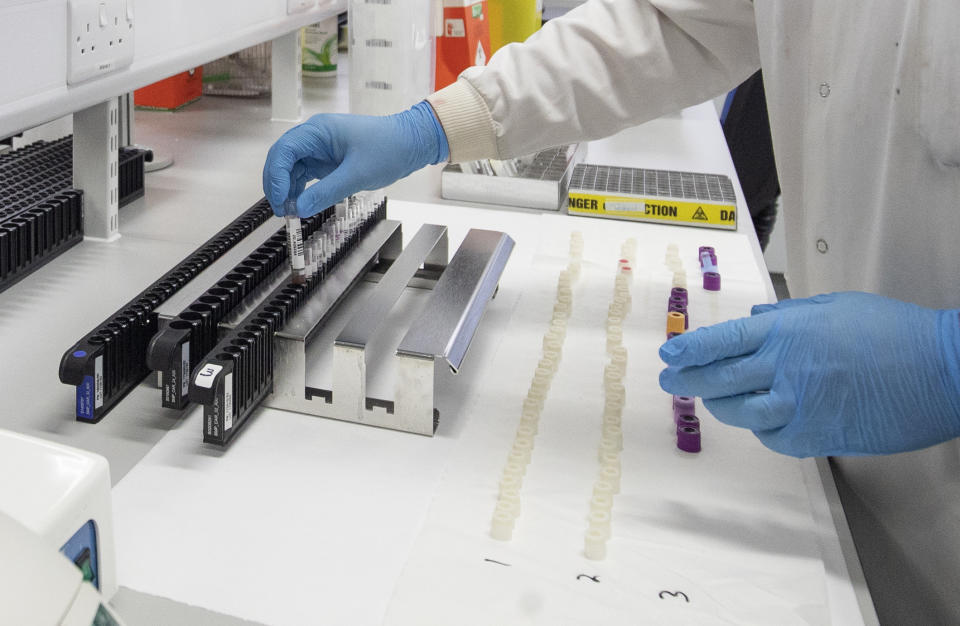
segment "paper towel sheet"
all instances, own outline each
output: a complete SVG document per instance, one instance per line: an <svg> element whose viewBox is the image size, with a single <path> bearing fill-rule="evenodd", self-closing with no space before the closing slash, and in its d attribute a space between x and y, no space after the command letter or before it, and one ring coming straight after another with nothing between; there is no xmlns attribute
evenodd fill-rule
<svg viewBox="0 0 960 626"><path fill-rule="evenodd" d="M503 229L517 240L516 250L469 353L462 374L440 391L444 406L437 436L429 438L266 409L261 410L225 452L200 444L200 413L192 411L114 489L119 582L127 587L271 625L300 624L699 623L826 624L825 575L798 461L766 451L750 433L723 426L703 413L703 453L688 456L675 450L670 399L656 384L671 274L663 264L666 243L676 241L689 276L691 326L747 314L751 303L767 299L746 235L519 212L503 212L394 202L390 214L403 220L407 240L420 222L449 223L452 251L470 226ZM595 563L582 557L588 503L596 470L602 400L603 319L610 300L620 244L629 235L640 241L631 313L625 323L625 344L629 351L624 433L622 493L616 497L608 559ZM569 233L575 228L584 231L585 258L559 372L553 382L521 496L523 511L511 543L498 542L488 537L497 486L550 315L557 274L565 264ZM697 289L697 245L715 245L724 284L716 298Z"/></svg>
<svg viewBox="0 0 960 626"><path fill-rule="evenodd" d="M627 226L614 238L600 224L555 221L541 231L540 271L548 280L527 287L494 360L494 365L456 452L392 599L387 624L829 624L822 563L799 462L767 451L749 432L723 426L701 410L704 451L693 455L676 450L670 398L655 383L662 364L656 354L663 338L672 274L663 263L668 241L677 242L689 279L691 327L749 314L749 305L766 299L758 271L742 235L687 229L656 233L643 229L635 272L632 313L624 321L628 363L621 493L615 497L607 559L593 562L582 556L589 502L598 467L597 454L601 428L606 307L610 305L620 241L635 233ZM489 534L500 476L518 424L521 404L539 355L570 230L575 227L585 230L585 273L574 290L574 306L560 367L551 386L521 493L521 511L511 542L494 541ZM724 287L718 295L703 291L699 285L698 245L715 245Z"/></svg>

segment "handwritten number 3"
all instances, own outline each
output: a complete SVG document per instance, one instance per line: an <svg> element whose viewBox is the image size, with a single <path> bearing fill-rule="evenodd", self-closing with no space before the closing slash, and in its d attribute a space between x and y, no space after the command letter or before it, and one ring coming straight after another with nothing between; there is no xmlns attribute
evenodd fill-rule
<svg viewBox="0 0 960 626"><path fill-rule="evenodd" d="M688 603L690 602L689 598L684 592L680 591L673 592L664 590L664 591L659 592L658 597L661 599L665 599L664 596L666 595L672 597L682 597L684 601Z"/></svg>

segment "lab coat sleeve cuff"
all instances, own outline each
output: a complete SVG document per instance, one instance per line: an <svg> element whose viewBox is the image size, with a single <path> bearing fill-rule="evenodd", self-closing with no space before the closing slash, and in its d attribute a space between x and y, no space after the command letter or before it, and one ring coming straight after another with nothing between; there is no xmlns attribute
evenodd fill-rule
<svg viewBox="0 0 960 626"><path fill-rule="evenodd" d="M490 111L480 94L468 81L461 78L450 85L430 95L427 99L434 110L445 132L450 150L450 162L457 163L488 158L499 158L495 128Z"/></svg>

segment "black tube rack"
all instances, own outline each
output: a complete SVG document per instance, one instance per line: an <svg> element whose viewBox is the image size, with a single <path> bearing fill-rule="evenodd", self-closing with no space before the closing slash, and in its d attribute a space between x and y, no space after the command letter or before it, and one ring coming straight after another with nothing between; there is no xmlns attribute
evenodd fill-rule
<svg viewBox="0 0 960 626"><path fill-rule="evenodd" d="M275 333L283 328L313 292L322 286L324 279L373 226L386 218L387 203L385 198L330 259L321 272L309 278L306 284L285 283L276 288L259 306L222 337L207 357L200 362L191 374L189 385L189 400L203 405L203 442L225 446L248 420L252 412L273 388L274 355Z"/></svg>
<svg viewBox="0 0 960 626"><path fill-rule="evenodd" d="M160 372L162 407L182 409L188 405L188 385L190 373L216 344L220 334L220 322L263 285L269 284L277 272L286 272L288 265L288 244L286 228L282 227L259 247L248 255L163 327L151 340L147 350L146 363L151 370ZM304 237L308 237L321 228L326 221L335 215L335 207L330 207L324 211L300 221Z"/></svg>
<svg viewBox="0 0 960 626"><path fill-rule="evenodd" d="M148 151L136 148L124 147L119 150L118 171L118 207L122 207L143 196L145 191L144 176L144 163L147 157Z"/></svg>
<svg viewBox="0 0 960 626"><path fill-rule="evenodd" d="M72 183L73 139L72 135L53 141L38 141L0 156L0 175L9 174L0 181L0 193L5 198L11 193L15 195L29 188L39 191L58 192L70 188ZM122 207L144 195L144 163L149 157L149 151L130 147L123 147L118 150L118 206Z"/></svg>
<svg viewBox="0 0 960 626"><path fill-rule="evenodd" d="M148 343L157 330L158 322L155 308L167 299L247 235L274 215L266 199L261 199L239 217L73 345L62 357L59 372L60 381L66 384L76 386L76 417L78 421L94 423L99 421L150 372L145 362Z"/></svg>
<svg viewBox="0 0 960 626"><path fill-rule="evenodd" d="M53 142L39 141L0 156L0 293L83 239L83 192L72 188L72 137L68 136ZM147 151L131 148L121 148L119 154L119 203L121 207L144 194L144 161Z"/></svg>
<svg viewBox="0 0 960 626"><path fill-rule="evenodd" d="M83 239L83 201L82 192L70 188L71 172L63 167L63 159L65 140L54 142L38 142L0 156L0 292L11 286Z"/></svg>

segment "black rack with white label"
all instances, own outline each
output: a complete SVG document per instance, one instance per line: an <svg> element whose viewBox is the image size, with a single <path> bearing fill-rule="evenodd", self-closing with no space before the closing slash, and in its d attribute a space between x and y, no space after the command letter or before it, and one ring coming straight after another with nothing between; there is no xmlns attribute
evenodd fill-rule
<svg viewBox="0 0 960 626"><path fill-rule="evenodd" d="M251 312L232 325L209 354L192 372L189 387L189 400L204 405L203 441L225 446L247 421L251 413L272 390L273 384L275 334L324 283L326 276L376 227L386 219L387 203L385 198L353 226L340 231L340 218L335 220L338 235L333 247L325 251L323 262L309 272L305 284L284 281Z"/></svg>
<svg viewBox="0 0 960 626"><path fill-rule="evenodd" d="M273 213L266 199L261 199L229 225L96 327L64 353L60 364L59 377L64 384L76 386L76 420L91 423L98 422L149 373L146 363L146 348L159 327L155 308L168 299L212 263L271 217Z"/></svg>
<svg viewBox="0 0 960 626"><path fill-rule="evenodd" d="M148 346L146 361L149 369L159 372L162 402L164 408L183 409L189 402L188 394L190 373L198 363L216 344L220 335L220 323L241 305L252 299L266 286L272 285L288 273L288 247L286 229L281 227L235 264L231 263L210 278L216 281L191 302L168 319L165 311L158 309L161 327ZM335 214L335 207L331 207L302 221L303 234L308 237L323 227ZM215 264L207 272L211 273L219 270Z"/></svg>

